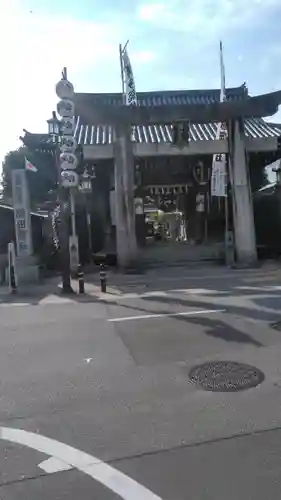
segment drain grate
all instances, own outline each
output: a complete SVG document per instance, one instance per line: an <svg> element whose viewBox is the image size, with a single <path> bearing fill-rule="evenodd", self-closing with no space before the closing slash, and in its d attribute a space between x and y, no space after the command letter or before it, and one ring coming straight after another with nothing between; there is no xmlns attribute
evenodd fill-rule
<svg viewBox="0 0 281 500"><path fill-rule="evenodd" d="M189 377L191 381L205 390L216 392L233 392L256 387L264 381L265 377L264 373L260 370L249 365L231 361L219 361L217 362L210 362L199 365L192 368L189 373Z"/></svg>

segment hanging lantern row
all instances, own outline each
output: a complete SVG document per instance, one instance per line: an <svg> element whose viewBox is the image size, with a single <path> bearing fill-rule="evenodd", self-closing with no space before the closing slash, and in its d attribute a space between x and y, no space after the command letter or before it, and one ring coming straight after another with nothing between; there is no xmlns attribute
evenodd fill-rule
<svg viewBox="0 0 281 500"><path fill-rule="evenodd" d="M64 69L61 80L56 85L56 93L60 100L57 104L57 112L62 117L61 126L62 136L60 146L61 152L60 156L61 178L61 183L63 187L68 188L77 187L79 183L78 175L75 170L78 162L75 152L77 145L77 143L74 137L74 104L73 100L74 94L74 88L72 83L67 80L66 68Z"/></svg>

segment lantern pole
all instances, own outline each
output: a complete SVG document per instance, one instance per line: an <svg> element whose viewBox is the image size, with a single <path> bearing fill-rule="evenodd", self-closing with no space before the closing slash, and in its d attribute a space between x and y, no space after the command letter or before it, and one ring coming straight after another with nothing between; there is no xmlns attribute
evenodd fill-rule
<svg viewBox="0 0 281 500"><path fill-rule="evenodd" d="M59 166L59 179L61 206L62 215L61 220L63 260L62 265L63 277L63 293L72 293L70 277L70 270L77 270L79 264L78 241L75 223L75 200L73 190L78 187L79 180L76 168L78 164L78 160L75 152L77 144L74 135L74 104L73 100L74 94L74 89L73 85L67 78L67 71L65 67L62 73L62 77L56 86L56 93L60 100L57 105L57 113L61 116L60 129L61 133L59 147L60 145ZM68 208L70 205L72 234L69 236L68 218L69 212Z"/></svg>

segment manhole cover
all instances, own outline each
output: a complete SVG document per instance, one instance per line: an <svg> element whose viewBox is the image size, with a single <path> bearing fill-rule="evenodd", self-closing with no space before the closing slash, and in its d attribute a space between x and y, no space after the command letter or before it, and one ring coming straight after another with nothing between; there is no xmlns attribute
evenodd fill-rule
<svg viewBox="0 0 281 500"><path fill-rule="evenodd" d="M205 390L217 392L231 392L248 389L249 388L255 387L263 382L265 377L262 371L252 366L236 362L228 361L219 361L217 362L210 362L199 365L192 368L189 373L189 378L195 383Z"/></svg>

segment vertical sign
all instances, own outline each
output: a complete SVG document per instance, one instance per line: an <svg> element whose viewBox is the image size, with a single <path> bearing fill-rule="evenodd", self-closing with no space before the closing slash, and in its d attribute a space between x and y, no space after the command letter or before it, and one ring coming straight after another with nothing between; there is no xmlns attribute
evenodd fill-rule
<svg viewBox="0 0 281 500"><path fill-rule="evenodd" d="M122 79L124 79L124 83L125 85L124 89L125 95L125 104L128 106L137 106L137 98L134 77L130 60L128 54L126 46L123 50L120 48L121 65ZM136 128L134 125L131 130L132 130L132 140L135 141L136 139Z"/></svg>
<svg viewBox="0 0 281 500"><path fill-rule="evenodd" d="M33 251L32 246L32 232L31 228L30 205L29 194L25 169L16 169L12 171L12 191L14 214L17 253L18 257L26 257L32 255Z"/></svg>
<svg viewBox="0 0 281 500"><path fill-rule="evenodd" d="M122 53L123 62L123 66L125 82L125 89L126 105L130 106L134 106L137 105L137 99L134 78L132 68L129 57L127 51L126 47Z"/></svg>
<svg viewBox="0 0 281 500"><path fill-rule="evenodd" d="M215 154L213 157L212 173L211 182L211 195L218 197L227 197L226 182L226 154ZM222 44L220 41L220 59L221 79L220 102L226 101L225 78L225 71L223 57ZM223 123L219 123L217 129L216 140L222 140L226 138L227 134L226 125Z"/></svg>

